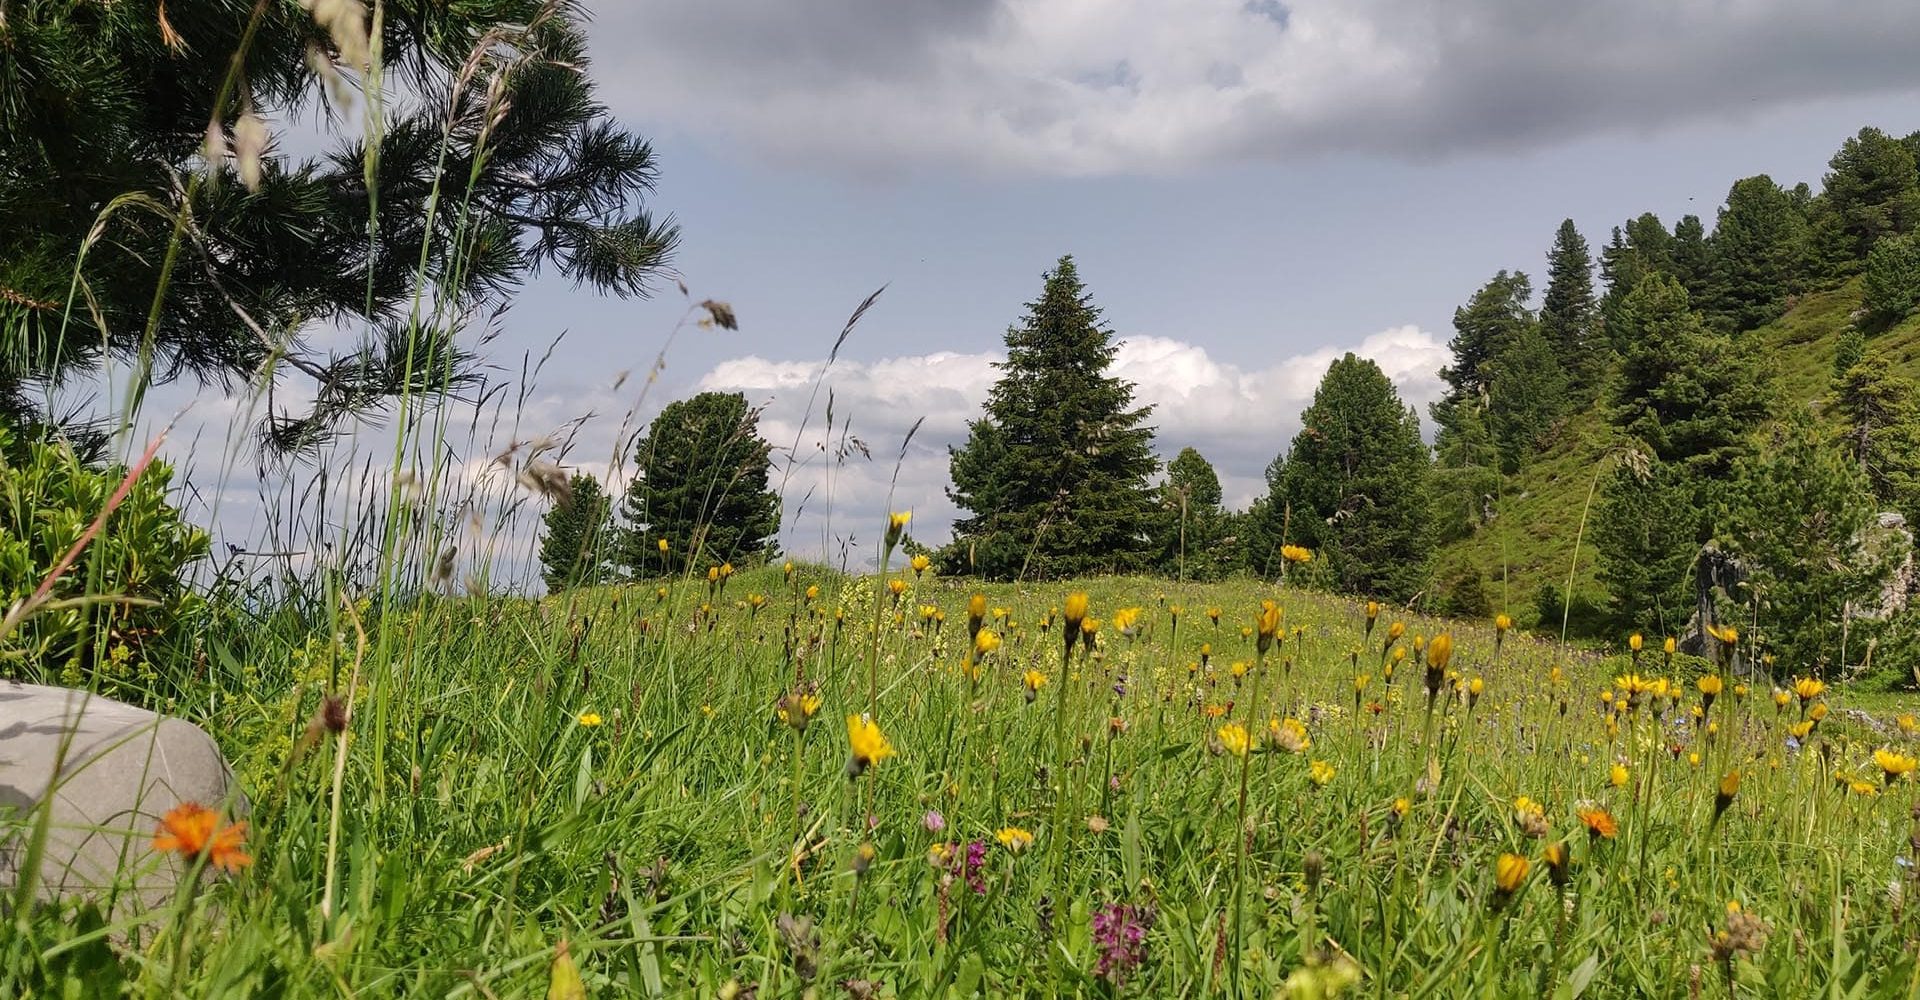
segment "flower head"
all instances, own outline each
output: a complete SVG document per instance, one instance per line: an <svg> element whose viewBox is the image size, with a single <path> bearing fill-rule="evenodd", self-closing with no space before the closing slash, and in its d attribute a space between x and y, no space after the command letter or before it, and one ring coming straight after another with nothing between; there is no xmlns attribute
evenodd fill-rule
<svg viewBox="0 0 1920 1000"><path fill-rule="evenodd" d="M895 749L875 722L866 715L850 715L846 718L852 754L849 769L850 776L857 776L865 771L868 767L896 754Z"/></svg>
<svg viewBox="0 0 1920 1000"><path fill-rule="evenodd" d="M1915 770L1917 765L1916 757L1884 748L1874 751L1873 758L1882 771L1886 782L1890 784Z"/></svg>
<svg viewBox="0 0 1920 1000"><path fill-rule="evenodd" d="M1091 921L1093 944L1098 954L1094 969L1095 975L1108 980L1116 989L1123 986L1129 974L1143 962L1145 957L1145 940L1156 915L1152 907L1114 904L1101 908L1093 914Z"/></svg>
<svg viewBox="0 0 1920 1000"><path fill-rule="evenodd" d="M1312 741L1303 723L1291 716L1283 720L1276 718L1270 719L1268 727L1268 739L1271 744L1290 753L1301 753L1312 747Z"/></svg>
<svg viewBox="0 0 1920 1000"><path fill-rule="evenodd" d="M1228 752L1237 757L1245 757L1250 750L1251 742L1248 732L1244 726L1237 722L1230 722L1218 728L1216 735L1221 746Z"/></svg>
<svg viewBox="0 0 1920 1000"><path fill-rule="evenodd" d="M1302 546L1289 544L1283 546L1281 552L1283 559L1290 563L1303 564L1311 561L1313 557L1312 550Z"/></svg>
<svg viewBox="0 0 1920 1000"><path fill-rule="evenodd" d="M603 724L603 719L598 713L590 711L584 711L577 716L577 723L584 727L597 727Z"/></svg>
<svg viewBox="0 0 1920 1000"><path fill-rule="evenodd" d="M1329 783L1336 773L1334 766L1330 762L1323 760L1314 760L1309 763L1308 777L1317 786L1323 787Z"/></svg>
<svg viewBox="0 0 1920 1000"><path fill-rule="evenodd" d="M214 867L234 871L252 865L253 858L244 851L245 823L239 822L222 826L218 813L195 802L185 802L165 813L152 841L153 850L176 853L189 862L203 858Z"/></svg>
<svg viewBox="0 0 1920 1000"><path fill-rule="evenodd" d="M783 697L776 705L775 713L777 718L797 732L804 732L821 707L822 701L818 695L809 690L800 690L796 689Z"/></svg>
<svg viewBox="0 0 1920 1000"><path fill-rule="evenodd" d="M1826 686L1824 682L1816 678L1810 676L1797 679L1794 683L1793 691L1799 698L1803 705L1821 695L1824 691Z"/></svg>
<svg viewBox="0 0 1920 1000"><path fill-rule="evenodd" d="M1033 844L1035 838L1032 833L1022 828L1010 826L998 830L995 835L997 842L1011 854L1017 855L1023 852Z"/></svg>
<svg viewBox="0 0 1920 1000"><path fill-rule="evenodd" d="M1508 853L1502 853L1497 859L1494 866L1495 887L1495 906L1503 905L1516 893L1523 888L1531 868L1531 862L1525 856Z"/></svg>
<svg viewBox="0 0 1920 1000"><path fill-rule="evenodd" d="M1429 671L1444 671L1450 661L1453 650L1453 639L1450 632L1443 632L1432 639L1428 644L1426 654Z"/></svg>
<svg viewBox="0 0 1920 1000"><path fill-rule="evenodd" d="M1596 805L1584 804L1576 807L1575 814L1589 832L1590 837L1597 839L1613 839L1617 836L1618 828L1616 819L1605 809Z"/></svg>

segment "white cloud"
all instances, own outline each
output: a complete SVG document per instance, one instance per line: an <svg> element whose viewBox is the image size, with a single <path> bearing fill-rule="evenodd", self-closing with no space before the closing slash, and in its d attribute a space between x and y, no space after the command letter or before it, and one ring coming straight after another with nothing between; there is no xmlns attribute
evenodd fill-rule
<svg viewBox="0 0 1920 1000"><path fill-rule="evenodd" d="M1920 35L1920 7L1909 0L1620 0L1577 4L1514 0L1073 0L775 0L719 4L704 0L661 0L604 7L592 32L596 69L612 105L646 123L738 140L787 162L797 158L863 170L934 166L1062 175L1174 171L1223 162L1345 151L1414 156L1491 146L1529 146L1613 128L1650 128L1814 98L1915 88L1920 80L1910 41Z"/></svg>

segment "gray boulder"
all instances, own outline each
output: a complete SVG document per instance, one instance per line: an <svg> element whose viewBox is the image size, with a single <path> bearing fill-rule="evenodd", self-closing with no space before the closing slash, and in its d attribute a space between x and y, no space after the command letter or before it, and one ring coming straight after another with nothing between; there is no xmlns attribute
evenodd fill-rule
<svg viewBox="0 0 1920 1000"><path fill-rule="evenodd" d="M24 871L36 824L45 816L50 826L35 878L37 897L45 901L85 894L99 899L110 892L117 908L129 904L162 905L172 896L188 868L178 857L154 855L151 844L162 817L181 803L194 802L232 816L244 816L248 808L218 747L207 733L192 724L81 691L0 681L0 894L0 912L8 906Z"/></svg>

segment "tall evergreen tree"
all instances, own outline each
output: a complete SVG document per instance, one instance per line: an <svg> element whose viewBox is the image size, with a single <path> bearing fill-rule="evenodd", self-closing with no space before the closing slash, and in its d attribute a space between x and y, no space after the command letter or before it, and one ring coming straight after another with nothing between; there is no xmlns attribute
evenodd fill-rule
<svg viewBox="0 0 1920 1000"><path fill-rule="evenodd" d="M1492 436L1501 469L1515 472L1543 434L1566 408L1567 364L1559 357L1526 304L1532 288L1526 274L1502 270L1453 315L1456 334L1450 344L1455 360L1439 373L1449 387L1444 397L1430 412L1441 421L1441 434L1451 434L1446 421L1477 409Z"/></svg>
<svg viewBox="0 0 1920 1000"><path fill-rule="evenodd" d="M9 5L0 27L0 288L8 341L0 362L0 410L28 411L35 390L86 375L111 358L149 367L155 382L183 376L216 388L292 380L315 387L309 411L267 413L263 436L268 445L289 450L324 440L343 418L401 395L447 391L478 376L454 338L460 316L499 305L529 276L546 267L605 293L643 296L671 256L678 231L643 208L658 167L647 142L618 125L595 96L578 5L530 0L388 0L377 23L364 5L198 0L188 4L58 2ZM376 50L387 79L377 148L368 150L357 126L324 157L299 158L266 144L268 124L315 112L329 87L349 95ZM335 328L367 331L357 349L329 354L312 349L307 333ZM408 311L423 293L447 320L413 323Z"/></svg>
<svg viewBox="0 0 1920 1000"><path fill-rule="evenodd" d="M550 593L557 593L569 587L595 584L606 578L607 559L611 554L606 547L611 506L610 499L595 477L582 473L572 475L566 499L554 505L543 517L544 530L539 554L543 579Z"/></svg>
<svg viewBox="0 0 1920 1000"><path fill-rule="evenodd" d="M1623 319L1630 348L1623 360L1614 387L1614 421L1623 431L1637 439L1663 461L1683 464L1712 475L1723 471L1744 445L1747 436L1766 412L1760 373L1748 352L1738 350L1727 335L1708 330L1690 307L1685 291L1671 275L1659 274L1646 278L1624 304Z"/></svg>
<svg viewBox="0 0 1920 1000"><path fill-rule="evenodd" d="M1719 329L1736 332L1754 329L1779 317L1788 296L1800 289L1806 245L1806 222L1787 192L1765 174L1738 180L1731 188L1709 241L1710 273L1701 310Z"/></svg>
<svg viewBox="0 0 1920 1000"><path fill-rule="evenodd" d="M1601 330L1616 355L1624 355L1630 346L1626 341L1627 326L1623 318L1624 302L1647 272L1633 248L1627 243L1623 229L1617 226L1612 229L1609 241L1601 252L1599 267L1605 287L1599 307Z"/></svg>
<svg viewBox="0 0 1920 1000"><path fill-rule="evenodd" d="M1876 242L1867 257L1862 282L1861 306L1866 314L1866 321L1878 327L1889 327L1903 320L1920 306L1920 232L1886 237Z"/></svg>
<svg viewBox="0 0 1920 1000"><path fill-rule="evenodd" d="M1104 571L1142 569L1152 557L1157 498L1148 481L1159 465L1152 451L1151 407L1133 407L1133 385L1107 373L1117 348L1080 280L1073 258L1065 255L1046 276L1040 298L1028 304L1024 322L1006 331L1007 360L995 364L1002 374L990 392L982 418L972 422L966 445L950 451L950 498L969 515L954 523L954 562L992 578L1054 578Z"/></svg>
<svg viewBox="0 0 1920 1000"><path fill-rule="evenodd" d="M1216 470L1196 448L1185 447L1167 465L1167 482L1161 487L1162 503L1168 514L1162 553L1157 560L1160 572L1172 576L1182 575L1192 579L1214 579L1231 563L1231 554L1221 550L1226 524L1223 493Z"/></svg>
<svg viewBox="0 0 1920 1000"><path fill-rule="evenodd" d="M1478 290L1466 305L1456 309L1453 320L1456 333L1449 345L1454 361L1438 373L1448 386L1447 397L1457 399L1485 395L1490 387L1493 375L1490 366L1494 359L1521 331L1536 321L1526 306L1532 292L1530 280L1524 272L1501 270Z"/></svg>
<svg viewBox="0 0 1920 1000"><path fill-rule="evenodd" d="M772 555L780 520L779 496L769 486L770 446L758 434L759 411L749 407L743 394L709 391L667 404L636 443L634 454L636 473L624 496L623 515L628 524L621 543L621 563L636 576L666 573L696 560L710 564Z"/></svg>
<svg viewBox="0 0 1920 1000"><path fill-rule="evenodd" d="M1655 634L1679 634L1695 607L1694 571L1708 520L1700 506L1702 481L1680 464L1663 462L1642 455L1617 467L1605 482L1591 521L1594 543L1599 554L1597 572L1607 592L1614 622L1622 630L1639 630Z"/></svg>
<svg viewBox="0 0 1920 1000"><path fill-rule="evenodd" d="M1711 259L1704 225L1698 215L1686 214L1676 223L1671 246L1671 271L1687 291L1691 301L1700 301L1709 280L1711 271Z"/></svg>
<svg viewBox="0 0 1920 1000"><path fill-rule="evenodd" d="M1889 557L1897 555L1869 533L1875 507L1865 476L1804 413L1796 413L1778 432L1770 445L1741 460L1737 465L1727 534L1747 573L1749 587L1762 601L1761 625L1770 643L1787 662L1806 669L1838 661L1840 637L1846 615L1876 594L1890 567Z"/></svg>
<svg viewBox="0 0 1920 1000"><path fill-rule="evenodd" d="M1843 450L1864 476L1877 500L1884 507L1900 511L1911 525L1920 525L1920 395L1912 379L1900 374L1889 358L1858 352L1851 361L1839 357L1828 400L1832 414L1840 420L1839 440Z"/></svg>
<svg viewBox="0 0 1920 1000"><path fill-rule="evenodd" d="M1920 226L1920 172L1913 149L1876 128L1867 127L1845 141L1829 163L1823 193L1815 213L1816 242L1829 277L1857 273L1874 245L1883 238L1911 232Z"/></svg>
<svg viewBox="0 0 1920 1000"><path fill-rule="evenodd" d="M1587 242L1570 218L1561 223L1548 256L1548 279L1539 319L1547 342L1563 364L1583 381L1597 373L1603 360L1597 353L1597 303L1592 275L1593 261Z"/></svg>
<svg viewBox="0 0 1920 1000"><path fill-rule="evenodd" d="M1657 214L1646 212L1629 221L1626 226L1627 244L1631 246L1644 271L1673 273L1673 238Z"/></svg>
<svg viewBox="0 0 1920 1000"><path fill-rule="evenodd" d="M1429 460L1414 411L1403 404L1393 386L1375 362L1349 353L1331 365L1302 416L1303 425L1286 454L1269 466L1265 536L1276 537L1280 520L1287 520L1287 540L1314 549L1327 564L1333 584L1345 592L1404 599L1420 589L1430 553L1426 484Z"/></svg>

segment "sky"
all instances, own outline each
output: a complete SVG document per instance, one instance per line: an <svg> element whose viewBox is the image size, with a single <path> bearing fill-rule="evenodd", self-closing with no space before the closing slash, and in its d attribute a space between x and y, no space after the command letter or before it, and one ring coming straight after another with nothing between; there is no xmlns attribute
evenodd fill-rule
<svg viewBox="0 0 1920 1000"><path fill-rule="evenodd" d="M1543 285L1545 252L1560 220L1572 217L1597 252L1610 227L1644 211L1712 218L1733 180L1758 173L1815 186L1842 139L1868 124L1901 134L1920 128L1920 5L1907 0L1641 0L1580 4L1503 0L1298 0L660 0L601 3L588 35L601 96L621 122L653 140L661 177L649 205L683 227L676 269L690 297L665 280L652 300L601 298L550 276L532 282L498 323L487 349L509 382L559 338L519 409L517 426L459 428L446 446L475 477L505 442L557 431L564 465L622 480L610 456L624 426L695 390L736 390L763 409L762 435L794 456L781 544L797 558L861 558L889 508L911 509L922 541L947 539L946 451L979 413L1005 334L1057 258L1069 253L1121 346L1114 369L1152 406L1163 457L1192 444L1217 465L1230 505L1252 500L1329 362L1348 350L1375 359L1421 416L1437 393L1453 309L1498 269L1524 269ZM272 470L215 443L243 403L175 389L171 401L191 406L167 447L203 483L221 535L244 542L263 525L259 498L314 470ZM873 457L830 461L817 438L827 393ZM726 300L740 317L737 332L683 325L692 301ZM336 452L361 460L390 448L391 427L368 427ZM822 362L856 304L885 286L823 377ZM491 543L526 555L534 502ZM644 375L665 346L665 367L650 387ZM924 419L897 472L906 430Z"/></svg>

